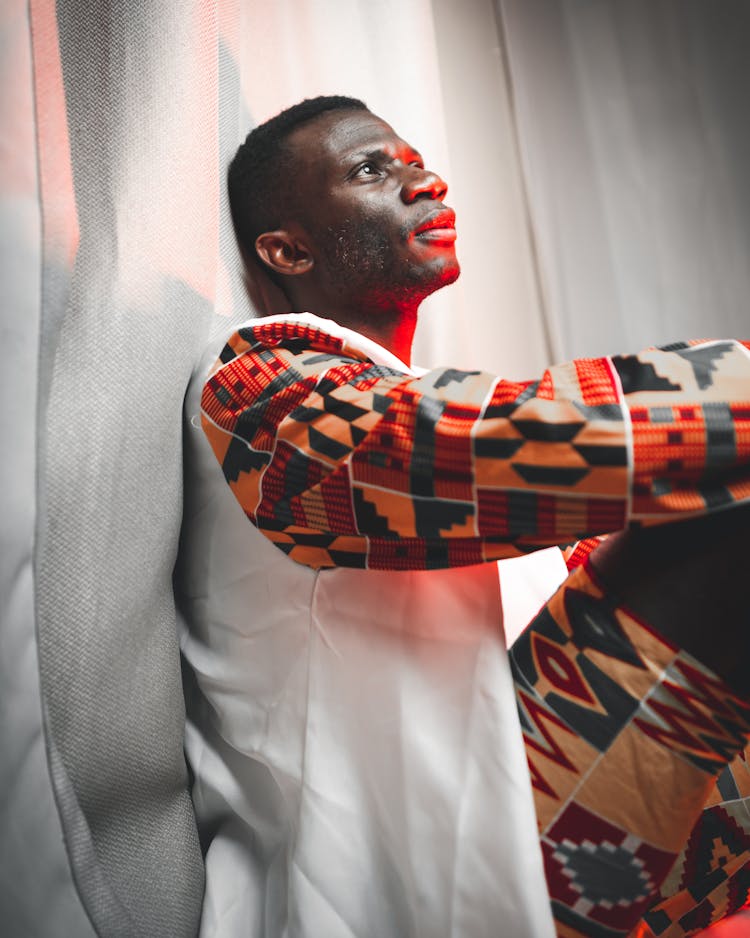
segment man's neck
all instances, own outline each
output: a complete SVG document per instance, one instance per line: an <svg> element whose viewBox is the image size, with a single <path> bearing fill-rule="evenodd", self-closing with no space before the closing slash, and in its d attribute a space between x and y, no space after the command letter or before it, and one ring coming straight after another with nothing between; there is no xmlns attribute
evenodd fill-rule
<svg viewBox="0 0 750 938"><path fill-rule="evenodd" d="M411 365L412 346L417 320L416 309L409 315L404 315L391 319L383 317L376 319L361 319L345 321L343 317L339 318L335 316L330 317L347 327L354 329L387 349L408 366Z"/></svg>
<svg viewBox="0 0 750 938"><path fill-rule="evenodd" d="M304 284L289 283L288 296L290 308L301 312L306 311L334 321L342 326L358 332L387 349L407 365L411 365L412 344L417 323L418 310L423 297L412 294L398 299L379 297L358 297L354 300L331 295L331 291L321 291L308 282Z"/></svg>
<svg viewBox="0 0 750 938"><path fill-rule="evenodd" d="M360 333L387 349L407 365L411 365L412 344L417 323L418 304L391 309L375 308L376 309L360 308L353 311L345 308L337 308L335 304L310 302L310 298L298 297L292 300L291 308L300 311L306 311L334 321L344 327Z"/></svg>

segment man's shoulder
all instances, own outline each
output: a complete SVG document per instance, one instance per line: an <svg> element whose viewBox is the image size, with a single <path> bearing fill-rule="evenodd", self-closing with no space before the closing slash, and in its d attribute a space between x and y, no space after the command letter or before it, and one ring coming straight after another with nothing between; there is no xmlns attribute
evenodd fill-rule
<svg viewBox="0 0 750 938"><path fill-rule="evenodd" d="M252 429L268 431L297 408L305 425L320 408L325 411L334 405L327 401L329 396L339 394L345 400L364 392L374 394L373 384L385 382L391 387L412 379L417 375L388 351L366 337L312 313L282 315L248 321L234 330L211 367L204 374L200 396L201 421L207 433L209 424L232 436ZM305 404L311 395L316 395L317 405ZM378 398L377 414L383 407ZM346 405L339 401L338 408Z"/></svg>
<svg viewBox="0 0 750 938"><path fill-rule="evenodd" d="M284 314L250 320L237 327L227 340L216 360L213 372L241 356L260 353L266 350L278 349L293 353L310 352L357 361L368 361L407 373L412 371L393 354L371 339L332 320L308 312Z"/></svg>

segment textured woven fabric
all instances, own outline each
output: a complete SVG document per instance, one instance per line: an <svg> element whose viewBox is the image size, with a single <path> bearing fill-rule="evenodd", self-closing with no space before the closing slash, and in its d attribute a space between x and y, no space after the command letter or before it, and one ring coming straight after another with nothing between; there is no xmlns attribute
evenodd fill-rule
<svg viewBox="0 0 750 938"><path fill-rule="evenodd" d="M700 933L707 926L722 919L750 902L750 749L746 746L720 774L706 799L704 809L659 890L659 896L633 934L633 938L677 938ZM577 542L565 559L571 571L582 564L599 542L599 538ZM732 934L738 938L743 935L740 923Z"/></svg>
<svg viewBox="0 0 750 938"><path fill-rule="evenodd" d="M41 82L38 136L43 228L42 356L40 361L39 506L36 575L37 636L48 765L77 896L96 933L112 938L150 935L193 936L202 902L203 870L183 751L184 717L172 575L180 529L182 402L193 364L208 334L212 311L210 290L215 264L216 131L210 89L215 92L216 21L209 11L188 19L176 5L159 8L73 0L58 4L32 3L37 76ZM132 404L135 386L157 405L145 420ZM27 931L11 922L8 934L25 936ZM160 370L168 346L170 369Z"/></svg>
<svg viewBox="0 0 750 938"><path fill-rule="evenodd" d="M584 360L551 368L538 382L507 382L487 374L440 368L416 379L376 365L332 337L301 322L283 321L244 327L231 338L203 394L203 425L228 481L245 512L289 557L315 567L339 565L377 569L418 569L467 565L620 529L632 521L653 521L725 506L750 496L750 352L736 342L683 344L630 356Z"/></svg>
<svg viewBox="0 0 750 938"><path fill-rule="evenodd" d="M748 767L750 748L746 747L719 776L707 799L705 808L660 890L661 899L649 910L635 938L681 938L695 933L750 903L750 771ZM750 912L746 912L745 929L750 930ZM744 934L738 924L737 938Z"/></svg>
<svg viewBox="0 0 750 938"><path fill-rule="evenodd" d="M643 916L656 927L679 916L682 924L668 935L685 935L742 906L748 898L748 842L750 827L735 778L744 760L750 728L750 707L696 660L675 648L603 592L588 563L577 568L510 651L526 745L550 895L559 937L613 938L628 935ZM677 887L680 894L650 907ZM731 793L735 799L717 805ZM692 821L706 807L696 825Z"/></svg>
<svg viewBox="0 0 750 938"><path fill-rule="evenodd" d="M706 799L702 812L660 888L656 899L632 934L632 938L684 938L689 935L709 935L702 929L730 916L750 901L750 746L746 746L719 775ZM576 543L566 554L568 570L576 570L601 542L601 538L590 538ZM736 926L726 933L726 938L744 938L744 930L750 930L750 910L736 919ZM725 934L723 928L717 938Z"/></svg>

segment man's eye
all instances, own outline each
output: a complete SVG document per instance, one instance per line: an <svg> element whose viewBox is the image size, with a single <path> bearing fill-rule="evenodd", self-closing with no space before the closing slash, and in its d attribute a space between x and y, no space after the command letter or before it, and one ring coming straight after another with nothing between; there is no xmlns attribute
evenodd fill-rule
<svg viewBox="0 0 750 938"><path fill-rule="evenodd" d="M373 162L369 161L364 163L356 170L355 175L361 175L368 176L377 175L379 172L379 167Z"/></svg>

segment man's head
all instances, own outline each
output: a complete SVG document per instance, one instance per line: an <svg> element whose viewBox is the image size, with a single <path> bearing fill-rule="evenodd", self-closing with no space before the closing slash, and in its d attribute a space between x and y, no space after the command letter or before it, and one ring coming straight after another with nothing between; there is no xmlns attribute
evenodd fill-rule
<svg viewBox="0 0 750 938"><path fill-rule="evenodd" d="M295 172L295 155L288 138L300 126L331 110L346 111L367 110L364 102L354 98L342 96L322 96L312 99L307 99L283 111L252 130L238 149L228 169L228 188L232 217L239 244L249 259L255 256L255 240L261 233L278 228L284 219L296 212L291 182Z"/></svg>
<svg viewBox="0 0 750 938"><path fill-rule="evenodd" d="M424 169L420 155L356 98L324 97L303 101L250 132L229 169L230 204L239 241L248 259L257 256L282 286L295 307L324 313L356 326L358 318L410 309L414 311L425 296L457 278L459 271L454 249L455 233L453 212L441 203L448 188L438 176Z"/></svg>

